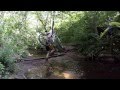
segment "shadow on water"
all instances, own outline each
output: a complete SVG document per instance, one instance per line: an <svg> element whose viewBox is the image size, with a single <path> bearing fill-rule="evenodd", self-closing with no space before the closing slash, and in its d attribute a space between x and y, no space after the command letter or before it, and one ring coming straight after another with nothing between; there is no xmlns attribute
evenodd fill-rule
<svg viewBox="0 0 120 90"><path fill-rule="evenodd" d="M102 62L98 61L94 61L82 59L79 59L79 65L81 70L83 70L84 74L84 78L87 79L120 79L120 63L118 62L119 63L109 62L100 61Z"/></svg>

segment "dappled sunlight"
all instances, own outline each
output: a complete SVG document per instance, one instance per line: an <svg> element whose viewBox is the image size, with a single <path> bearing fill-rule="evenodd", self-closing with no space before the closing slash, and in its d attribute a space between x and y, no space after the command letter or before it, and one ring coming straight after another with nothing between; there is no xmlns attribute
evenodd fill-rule
<svg viewBox="0 0 120 90"><path fill-rule="evenodd" d="M71 74L66 72L60 73L58 72L54 72L54 76L58 77L62 79L74 79L72 75Z"/></svg>
<svg viewBox="0 0 120 90"><path fill-rule="evenodd" d="M62 79L76 79L77 77L78 76L72 73L74 72L69 72L68 70L68 72L56 73L54 73L54 75Z"/></svg>
<svg viewBox="0 0 120 90"><path fill-rule="evenodd" d="M71 71L66 71L62 73L63 77L66 79L78 79L79 78L79 74L75 73L77 72Z"/></svg>
<svg viewBox="0 0 120 90"><path fill-rule="evenodd" d="M68 73L63 73L63 75L65 78L66 79L71 79L71 75Z"/></svg>

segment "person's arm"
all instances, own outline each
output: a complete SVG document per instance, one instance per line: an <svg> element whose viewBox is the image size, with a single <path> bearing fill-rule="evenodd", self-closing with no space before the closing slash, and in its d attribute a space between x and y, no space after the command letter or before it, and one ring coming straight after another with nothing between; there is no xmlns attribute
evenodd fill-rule
<svg viewBox="0 0 120 90"><path fill-rule="evenodd" d="M54 27L54 21L53 19L51 30L52 28L52 36L54 32L53 33Z"/></svg>

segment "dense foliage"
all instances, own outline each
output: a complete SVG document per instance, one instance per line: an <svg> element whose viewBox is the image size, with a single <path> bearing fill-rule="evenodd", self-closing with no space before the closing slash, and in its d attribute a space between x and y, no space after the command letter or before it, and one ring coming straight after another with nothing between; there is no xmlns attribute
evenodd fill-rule
<svg viewBox="0 0 120 90"><path fill-rule="evenodd" d="M103 29L105 30L108 27L110 22L113 21L120 21L117 19L119 19L118 17L120 16L119 12L111 11L105 12L107 11L86 11L82 13L81 14L75 13L77 14L73 16L75 17L69 18L69 22L64 22L64 25L63 22L61 26L60 26L58 31L61 38L64 43L72 43L77 44L79 52L86 56L97 56L102 52L100 51L105 51L106 53L110 52L111 45L112 44L110 43L115 44L114 47L118 48L119 45L119 43L115 43L114 41L115 41L114 39L112 43L111 40L110 36L106 35L102 38L100 39L101 32L99 35L99 30L98 32L97 27L107 27ZM117 35L119 36L118 34L120 33L119 30L118 30L115 30L111 32L115 32L117 31ZM76 20L74 20L75 18L76 16ZM115 36L116 38L116 34L114 34ZM117 38L118 40L119 42L119 38ZM118 46L115 46L116 44ZM116 50L119 51L118 49ZM118 55L118 52L117 53Z"/></svg>
<svg viewBox="0 0 120 90"><path fill-rule="evenodd" d="M1 11L0 14L0 74L4 74L5 71L9 71L13 72L14 70L14 64L16 60L25 57L30 54L29 53L28 49L39 49L45 47L39 42L38 38L39 34L45 32L45 30L49 31L51 24L52 18L54 17L55 22L55 26L54 27L56 32L63 44L71 43L78 46L77 47L79 52L86 56L95 56L99 55L102 51L107 52L105 53L110 52L111 48L113 48L112 51L113 54L118 54L120 50L119 40L120 34L119 30L113 30L113 34L114 33L112 38L106 34L100 39L100 35L97 29L97 27L108 27L110 22L112 21L117 22L118 26L119 26L120 19L120 15L119 11L58 11L54 12L54 16L53 16L52 11Z"/></svg>

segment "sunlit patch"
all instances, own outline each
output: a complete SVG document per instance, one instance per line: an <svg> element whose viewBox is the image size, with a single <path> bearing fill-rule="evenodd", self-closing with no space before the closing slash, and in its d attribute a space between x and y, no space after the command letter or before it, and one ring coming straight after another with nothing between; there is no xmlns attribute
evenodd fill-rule
<svg viewBox="0 0 120 90"><path fill-rule="evenodd" d="M68 73L63 73L63 75L65 78L66 79L71 79L71 75Z"/></svg>
<svg viewBox="0 0 120 90"><path fill-rule="evenodd" d="M29 53L28 56L32 56L34 55Z"/></svg>
<svg viewBox="0 0 120 90"><path fill-rule="evenodd" d="M71 76L67 73L63 73L64 77L67 79L71 78L69 77Z"/></svg>
<svg viewBox="0 0 120 90"><path fill-rule="evenodd" d="M62 73L63 77L66 79L75 79L79 78L79 75L76 73L72 71L66 71Z"/></svg>

